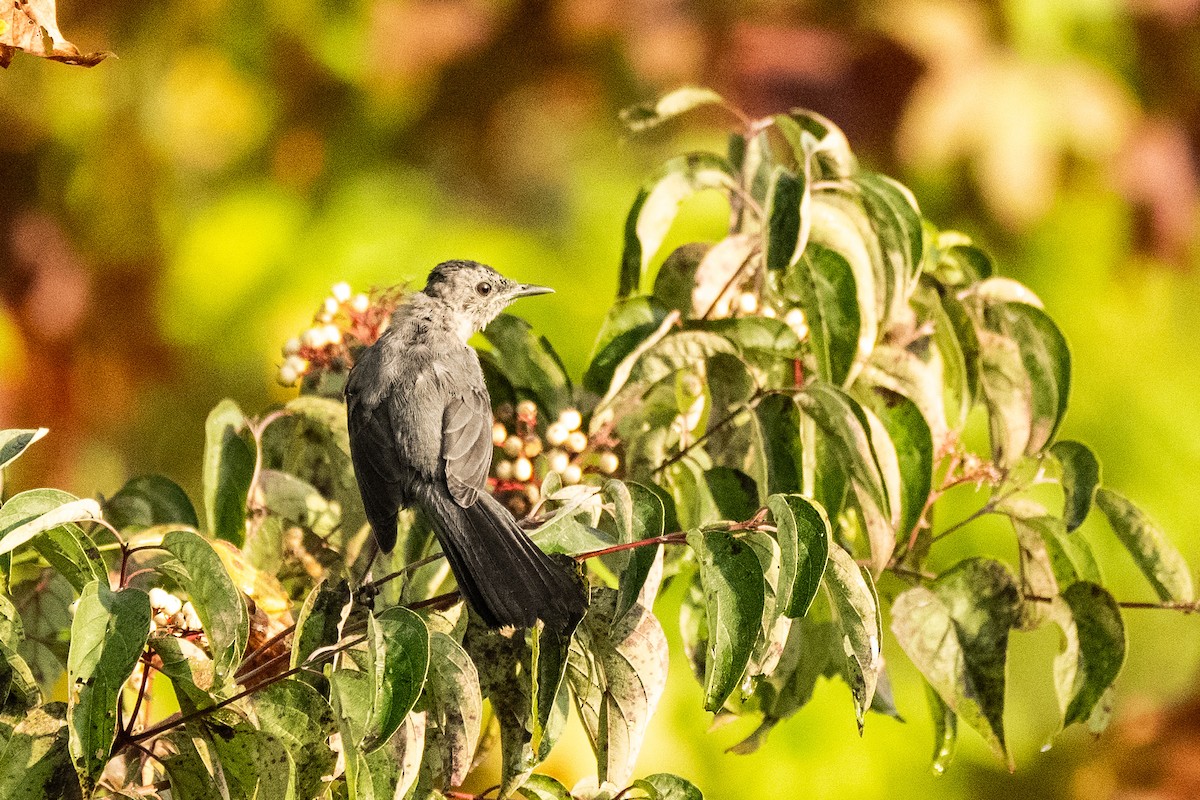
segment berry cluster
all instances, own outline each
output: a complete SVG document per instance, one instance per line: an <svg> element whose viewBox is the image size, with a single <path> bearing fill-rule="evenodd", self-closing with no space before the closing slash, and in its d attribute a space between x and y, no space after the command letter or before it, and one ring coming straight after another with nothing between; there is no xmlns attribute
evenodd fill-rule
<svg viewBox="0 0 1200 800"><path fill-rule="evenodd" d="M566 408L554 422L545 427L544 435L538 433L538 407L533 401L523 400L514 408L506 405L498 408L493 428L493 443L499 451L493 461L493 475L488 481L494 492L517 516L523 516L540 498L540 482L550 473L558 473L565 485L581 483L587 473L615 474L621 466L619 455L590 439L582 429L582 414L575 408Z"/></svg>
<svg viewBox="0 0 1200 800"><path fill-rule="evenodd" d="M190 601L184 601L180 597L156 586L150 590L149 594L152 616L150 627L151 633L161 629L170 634L188 635L202 632L202 625L199 617Z"/></svg>
<svg viewBox="0 0 1200 800"><path fill-rule="evenodd" d="M313 324L298 337L291 338L282 347L284 360L279 369L278 380L283 386L294 386L308 375L325 371L344 372L349 370L359 349L375 342L385 329L393 312L402 298L403 292L397 289L370 293L354 293L347 282L339 282L332 287L331 292L314 315Z"/></svg>

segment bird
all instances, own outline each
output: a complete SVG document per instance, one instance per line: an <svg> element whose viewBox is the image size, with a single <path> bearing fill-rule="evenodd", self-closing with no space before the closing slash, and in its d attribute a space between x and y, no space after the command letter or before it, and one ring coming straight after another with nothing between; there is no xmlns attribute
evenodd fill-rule
<svg viewBox="0 0 1200 800"><path fill-rule="evenodd" d="M481 262L453 259L434 266L422 291L409 294L393 315L381 338L362 352L350 372L345 390L351 459L368 521L381 551L390 552L396 544L398 510L415 506L427 517L470 610L491 628L529 628L538 620L558 631L573 629L587 610L587 593L583 581L568 562L547 556L529 537L508 510L487 491L486 482L493 454L491 403L477 354L467 341L518 298L549 293L551 288L512 281Z"/></svg>

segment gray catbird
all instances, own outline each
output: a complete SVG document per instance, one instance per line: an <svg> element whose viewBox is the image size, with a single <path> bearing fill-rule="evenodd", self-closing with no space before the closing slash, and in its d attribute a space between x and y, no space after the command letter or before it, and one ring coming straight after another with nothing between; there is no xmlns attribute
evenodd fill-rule
<svg viewBox="0 0 1200 800"><path fill-rule="evenodd" d="M383 336L361 354L349 377L346 392L352 461L368 519L380 548L387 553L396 545L398 509L415 505L428 516L467 603L489 626L529 627L538 618L557 630L573 626L584 614L586 603L583 584L565 563L556 562L533 543L506 508L485 490L493 450L491 406L478 358L466 341L518 297L551 292L549 288L512 282L485 265L470 261L448 261L434 267L422 292L411 294L395 313Z"/></svg>

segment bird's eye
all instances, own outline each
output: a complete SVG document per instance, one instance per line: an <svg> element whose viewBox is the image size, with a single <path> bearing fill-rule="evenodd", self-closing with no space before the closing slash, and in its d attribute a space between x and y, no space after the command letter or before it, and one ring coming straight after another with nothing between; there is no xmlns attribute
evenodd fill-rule
<svg viewBox="0 0 1200 800"><path fill-rule="evenodd" d="M480 283L476 287L476 291L480 296L485 297L491 293L493 288L491 283L485 281Z"/></svg>

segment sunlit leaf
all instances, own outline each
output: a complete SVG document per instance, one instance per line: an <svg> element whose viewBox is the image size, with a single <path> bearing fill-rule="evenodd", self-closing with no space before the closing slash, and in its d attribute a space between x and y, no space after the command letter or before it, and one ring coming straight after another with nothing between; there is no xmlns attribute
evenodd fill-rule
<svg viewBox="0 0 1200 800"><path fill-rule="evenodd" d="M75 522L56 520L52 515L72 517L81 512L98 516L94 501L76 499L73 495L54 489L33 489L15 495L0 507L0 552L9 552L21 543L28 542L78 591L94 579L107 579L107 568L99 552L88 535Z"/></svg>
<svg viewBox="0 0 1200 800"><path fill-rule="evenodd" d="M35 429L10 429L0 430L0 470L5 468L19 457L28 447L42 438L49 432L45 427Z"/></svg>
<svg viewBox="0 0 1200 800"><path fill-rule="evenodd" d="M672 273L670 269L675 253L659 272L655 286L655 298L639 296L618 300L609 311L601 328L587 369L583 378L583 387L597 394L603 394L609 388L616 366L660 326L668 311L656 299L666 303L668 307L676 307L659 295L659 283ZM679 301L685 311L691 308L691 288L694 284L694 263L692 273L688 276L686 301ZM663 289L664 295L670 295L669 290Z"/></svg>
<svg viewBox="0 0 1200 800"><path fill-rule="evenodd" d="M197 534L189 531L178 530L167 533L160 546L176 558L165 561L159 568L187 592L209 640L218 682L230 678L241 662L249 633L249 614L241 592L233 582L212 545Z"/></svg>
<svg viewBox="0 0 1200 800"><path fill-rule="evenodd" d="M699 789L688 781L678 776L667 773L656 773L634 781L633 786L646 792L651 800L703 800L703 796Z"/></svg>
<svg viewBox="0 0 1200 800"><path fill-rule="evenodd" d="M326 578L313 589L306 598L298 615L293 639L290 668L295 669L304 663L320 648L331 646L339 640L351 598L348 582L344 579L335 579L331 576ZM328 689L328 681L322 676L306 672L299 675L299 679L308 683L324 695Z"/></svg>
<svg viewBox="0 0 1200 800"><path fill-rule="evenodd" d="M826 440L851 478L865 490L872 501L886 514L890 515L890 506L878 456L873 445L869 421L860 404L840 389L820 381L813 381L796 398L804 411L827 436Z"/></svg>
<svg viewBox="0 0 1200 800"><path fill-rule="evenodd" d="M1060 440L1051 447L1050 452L1062 466L1062 483L1065 496L1063 518L1068 532L1073 531L1083 523L1090 511L1092 503L1101 482L1101 471L1100 464L1093 452L1085 445L1076 441Z"/></svg>
<svg viewBox="0 0 1200 800"><path fill-rule="evenodd" d="M590 609L577 633L569 654L568 679L580 717L596 755L599 780L625 785L630 778L654 713L666 685L668 664L667 640L661 626L652 613L637 605L618 620L613 619L616 597L614 590L594 589ZM758 618L752 622L757 630Z"/></svg>
<svg viewBox="0 0 1200 800"><path fill-rule="evenodd" d="M69 703L67 717L71 758L86 792L90 792L110 756L116 732L116 711L122 686L129 677L143 650L149 633L151 614L148 594L135 588L112 592L105 581L97 580L83 589L71 628L71 645L67 663Z"/></svg>
<svg viewBox="0 0 1200 800"><path fill-rule="evenodd" d="M768 507L775 522L781 553L778 599L778 613L794 618L805 616L820 587L829 556L831 534L828 519L822 509L798 494L771 495L768 499Z"/></svg>
<svg viewBox="0 0 1200 800"><path fill-rule="evenodd" d="M1038 454L1051 442L1066 412L1071 380L1071 359L1065 338L1047 314L1034 306L1021 302L1006 302L986 306L984 315L990 329L1017 345L1020 355L1021 380L1030 386L1030 417L1028 438L1023 451L1028 454Z"/></svg>
<svg viewBox="0 0 1200 800"><path fill-rule="evenodd" d="M1100 488L1095 496L1096 505L1106 516L1112 529L1154 589L1160 599L1164 601L1191 602L1195 600L1192 576L1188 565L1179 551L1166 535L1148 516L1120 494L1107 488Z"/></svg>
<svg viewBox="0 0 1200 800"><path fill-rule="evenodd" d="M420 616L404 607L392 607L377 616L369 613L367 619L367 661L365 669L373 689L373 699L360 744L363 751L369 753L386 743L415 704L423 686L429 663L429 632Z"/></svg>
<svg viewBox="0 0 1200 800"><path fill-rule="evenodd" d="M328 743L328 738L336 729L333 712L328 701L307 684L293 679L276 682L253 694L251 700L260 729L280 741L289 755L292 785L296 798L312 798L318 796L325 784L326 776L333 774L336 758Z"/></svg>
<svg viewBox="0 0 1200 800"><path fill-rule="evenodd" d="M848 261L839 253L815 242L810 243L789 279L788 285L793 289L805 314L819 373L826 382L840 385L846 380L859 349L861 325L859 300L856 295L856 279Z"/></svg>
<svg viewBox="0 0 1200 800"><path fill-rule="evenodd" d="M881 653L882 640L881 615L876 594L869 574L864 571L843 548L835 546L830 548L828 565L824 577L824 584L828 592L834 620L840 630L845 664L845 674L854 699L857 720L861 733L866 712L872 704L880 674L884 665Z"/></svg>
<svg viewBox="0 0 1200 800"><path fill-rule="evenodd" d="M513 315L501 314L484 329L483 335L491 345L498 367L520 396L532 396L553 420L572 403L571 381L561 360L547 339L534 333L529 323Z"/></svg>
<svg viewBox="0 0 1200 800"><path fill-rule="evenodd" d="M1124 663L1126 651L1126 635L1119 607L1107 590L1093 583L1079 582L1066 588L1051 604L1050 617L1063 629L1063 645L1054 665L1055 685L1063 715L1063 728L1075 722L1086 722L1118 675Z"/></svg>
<svg viewBox="0 0 1200 800"><path fill-rule="evenodd" d="M619 114L620 121L633 132L640 132L650 129L699 107L714 105L726 105L722 97L710 89L690 86L676 89L665 94L653 103L635 105L624 109Z"/></svg>
<svg viewBox="0 0 1200 800"><path fill-rule="evenodd" d="M229 540L239 547L244 542L246 502L254 469L255 457L249 446L240 436L240 432L248 422L237 404L227 399L218 404L209 414L205 428L205 447L202 473L204 490L204 502L208 529L215 537Z"/></svg>
<svg viewBox="0 0 1200 800"><path fill-rule="evenodd" d="M464 649L449 636L438 631L431 631L429 672L419 707L426 712L425 762L431 771L435 789L461 785L470 770L481 729L482 700L476 667Z"/></svg>
<svg viewBox="0 0 1200 800"><path fill-rule="evenodd" d="M160 672L169 679L181 711L186 713L215 705L218 701L217 692L232 685L220 686L216 684L212 660L199 645L185 638L167 634L149 636L148 644L160 661Z"/></svg>
<svg viewBox="0 0 1200 800"><path fill-rule="evenodd" d="M572 800L572 796L565 786L551 776L539 774L534 774L529 776L523 785L518 789L518 793L527 800Z"/></svg>
<svg viewBox="0 0 1200 800"><path fill-rule="evenodd" d="M700 566L700 578L704 593L709 632L705 665L705 709L714 712L719 710L740 682L752 654L763 611L764 599L763 577L758 559L752 549L725 531L694 531L688 533L688 543L695 553Z"/></svg>
<svg viewBox="0 0 1200 800"><path fill-rule="evenodd" d="M63 36L58 27L55 0L0 0L0 39L0 67L7 67L17 50L67 64L89 67L94 66L113 54L106 52L83 53Z"/></svg>
<svg viewBox="0 0 1200 800"><path fill-rule="evenodd" d="M636 548L629 553L628 560L620 573L614 620L619 620L639 602L648 577L656 561L661 545L651 545ZM653 491L640 484L629 482L626 486L631 502L630 527L627 542L634 542L663 535L665 512L661 499Z"/></svg>
<svg viewBox="0 0 1200 800"><path fill-rule="evenodd" d="M870 407L882 423L888 438L894 448L900 480L898 502L893 510L898 513L899 523L895 530L900 537L907 538L916 528L931 492L934 454L934 444L931 431L922 412L911 399L887 390L877 389L870 398Z"/></svg>
<svg viewBox="0 0 1200 800"><path fill-rule="evenodd" d="M65 708L62 703L52 703L32 710L15 726L7 743L0 751L0 797L33 800L44 798L71 797L72 788L77 795L79 788L68 751L68 730L64 721Z"/></svg>
<svg viewBox="0 0 1200 800"><path fill-rule="evenodd" d="M938 693L927 681L923 682L933 724L933 751L931 767L934 774L941 775L946 771L953 759L957 743L957 715L942 699Z"/></svg>
<svg viewBox="0 0 1200 800"><path fill-rule="evenodd" d="M721 157L710 153L696 152L671 159L644 183L627 217L618 297L627 297L637 292L645 270L650 260L659 249L678 212L680 205L685 198L703 189L729 189L736 185L732 167Z"/></svg>
<svg viewBox="0 0 1200 800"><path fill-rule="evenodd" d="M1020 619L1020 594L1009 570L997 561L971 557L942 574L932 585L913 587L897 597L892 607L892 628L901 647L950 709L981 734L996 753L1012 766L1005 742L1003 718L1008 636Z"/></svg>

